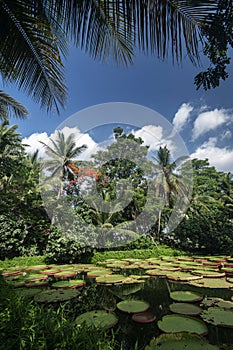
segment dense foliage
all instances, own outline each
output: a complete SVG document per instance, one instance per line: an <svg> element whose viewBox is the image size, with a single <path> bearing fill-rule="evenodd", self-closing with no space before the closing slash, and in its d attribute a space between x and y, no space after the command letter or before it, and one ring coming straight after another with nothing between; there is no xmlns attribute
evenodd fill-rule
<svg viewBox="0 0 233 350"><path fill-rule="evenodd" d="M61 185L54 187L55 196L58 200L57 207L61 206L59 200L66 201L66 212L72 211L72 222L68 222L66 228L53 225L56 215L48 216L41 197L39 179L42 164L36 154L29 156L25 153L21 136L16 132L17 126L9 127L6 121L0 127L0 205L0 258L3 259L26 255L47 255L47 262L71 262L88 261L92 258L94 248L121 250L144 249L156 248L158 244L165 243L177 248L192 252L221 253L232 253L233 245L233 182L231 174L217 171L205 160L192 159L192 169L184 159L178 168L178 161L172 161L167 147L160 147L152 162L147 159L148 147L143 145L143 141L132 134L126 135L121 127L113 130L115 141L104 150L98 152L89 164L81 164L71 158L85 148L76 148L72 138L65 139L61 133L56 146L63 146L58 156L48 149L53 158L45 165L58 172L62 178ZM170 216L176 204L178 193L186 200L185 193L187 183L178 171L187 168L187 175L193 173L193 189L188 210L177 228L171 232L166 231ZM145 225L137 226L134 222L144 209L149 186L153 186L153 197L148 210L149 218L153 223L147 232ZM129 195L130 200L124 207L118 208L115 200L119 194L119 180L122 186L120 195L125 198ZM85 177L79 175L79 169L85 169L93 179L85 184ZM85 200L80 189L85 185ZM155 176L149 177L151 169L155 169ZM73 154L65 150L72 150L67 145L72 143ZM132 187L123 186L129 182ZM136 162L135 153L139 162Z"/></svg>

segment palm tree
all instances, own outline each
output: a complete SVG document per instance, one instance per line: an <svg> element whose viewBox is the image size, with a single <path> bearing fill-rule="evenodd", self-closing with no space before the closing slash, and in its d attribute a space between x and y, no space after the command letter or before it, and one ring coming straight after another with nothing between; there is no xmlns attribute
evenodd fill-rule
<svg viewBox="0 0 233 350"><path fill-rule="evenodd" d="M0 119L5 120L8 118L12 116L22 119L26 118L28 114L28 112L25 107L24 107L18 102L10 96L2 91L1 89L0 92Z"/></svg>
<svg viewBox="0 0 233 350"><path fill-rule="evenodd" d="M47 144L41 141L40 142L46 149L45 153L49 158L49 160L45 160L44 165L45 163L46 171L52 172L51 177L53 177L58 174L63 181L65 179L68 170L66 166L76 157L83 151L88 147L85 145L78 147L76 146L75 139L75 135L76 134L72 133L66 138L63 132L57 130L55 140L52 138L49 139L51 144Z"/></svg>
<svg viewBox="0 0 233 350"><path fill-rule="evenodd" d="M169 209L173 208L176 198L180 194L185 200L188 194L188 191L184 179L182 179L177 170L180 163L187 159L187 157L183 156L172 162L170 152L167 146L160 147L157 153L157 157L152 157L156 161L157 175L154 182L155 188L155 194L157 198L161 198L162 204L166 205ZM160 209L158 216L158 226L157 231L158 237L158 241L160 241L161 222L162 214L162 209Z"/></svg>
<svg viewBox="0 0 233 350"><path fill-rule="evenodd" d="M66 165L70 163L72 159L78 156L86 148L85 144L77 148L75 141L75 135L76 134L72 133L66 138L63 132L57 130L55 140L52 138L50 138L50 144L47 144L41 141L44 146L46 150L45 153L48 158L43 161L43 170L47 173L46 178L44 185L48 184L50 188L52 186L58 187L57 197L56 199L58 206L63 192L64 182L67 176L67 169ZM55 220L55 216L53 213L51 220L53 225Z"/></svg>
<svg viewBox="0 0 233 350"><path fill-rule="evenodd" d="M1 0L0 5L0 71L4 82L15 83L17 87L25 92L48 111L54 109L58 112L65 105L66 89L64 81L64 69L62 61L63 57L67 55L67 40L72 39L74 44L90 54L95 59L106 60L110 58L119 63L132 63L135 48L157 55L162 58L166 57L170 45L173 58L180 62L182 58L182 48L183 42L187 53L193 63L198 62L199 58L199 40L202 36L201 29L206 18L217 9L216 1L184 0L180 1L166 0L93 0Z"/></svg>

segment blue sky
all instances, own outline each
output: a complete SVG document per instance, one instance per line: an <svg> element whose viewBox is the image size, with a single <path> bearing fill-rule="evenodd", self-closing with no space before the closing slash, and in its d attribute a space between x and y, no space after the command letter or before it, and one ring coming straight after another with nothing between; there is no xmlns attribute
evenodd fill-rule
<svg viewBox="0 0 233 350"><path fill-rule="evenodd" d="M66 110L62 111L60 116L48 114L40 109L32 100L12 87L4 87L4 90L20 101L29 111L30 115L28 119L23 121L13 119L9 122L20 125L18 129L33 150L38 144L37 139L46 140L62 122L75 113L98 104L114 102L126 102L141 105L154 110L161 114L166 120L174 126L182 138L191 156L204 159L209 158L211 164L220 170L233 172L233 75L218 88L206 92L202 90L197 91L193 83L194 77L202 68L193 67L188 58L184 58L182 66L172 65L171 60L163 62L154 57L139 54L136 58L133 66L127 68L114 66L111 62L107 64L94 61L78 49L71 48L69 58L65 63L67 84L69 93ZM84 137L85 142L89 142L95 148L96 141L89 135ZM93 123L97 125L102 123L97 115ZM135 116L135 125L139 124L141 116ZM105 115L105 123L108 123L108 117ZM233 71L231 65L228 72ZM125 116L125 123L129 122Z"/></svg>

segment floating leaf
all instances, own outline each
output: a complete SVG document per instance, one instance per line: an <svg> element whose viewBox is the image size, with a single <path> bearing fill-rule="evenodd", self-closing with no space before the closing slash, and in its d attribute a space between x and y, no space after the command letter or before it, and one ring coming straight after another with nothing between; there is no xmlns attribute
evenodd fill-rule
<svg viewBox="0 0 233 350"><path fill-rule="evenodd" d="M158 338L151 340L150 345L146 346L145 350L197 350L219 350L219 347L216 345L212 345L207 342L207 340L200 336L196 334L186 333L174 333L170 334L168 333L166 334L161 334Z"/></svg>
<svg viewBox="0 0 233 350"><path fill-rule="evenodd" d="M139 312L141 313L137 313L133 314L132 319L134 321L138 323L150 323L155 321L156 320L156 316L149 312Z"/></svg>
<svg viewBox="0 0 233 350"><path fill-rule="evenodd" d="M184 332L195 333L199 335L205 335L209 332L208 331L207 327L204 322L198 319L193 317L176 314L171 314L173 315L169 315L163 316L163 318L157 322L158 326L161 331L168 333Z"/></svg>
<svg viewBox="0 0 233 350"><path fill-rule="evenodd" d="M182 314L185 315L194 316L199 315L202 311L202 310L199 306L191 304L192 303L187 303L181 302L183 303L174 303L169 305L169 309L174 313Z"/></svg>
<svg viewBox="0 0 233 350"><path fill-rule="evenodd" d="M57 290L53 289L55 290L45 290L34 296L35 301L42 303L52 303L65 301L70 300L76 297L80 294L80 292L74 289Z"/></svg>
<svg viewBox="0 0 233 350"><path fill-rule="evenodd" d="M221 298L213 297L207 297L202 301L201 306L206 307L214 307L214 306L226 309L232 309L233 311L233 302L231 301L225 300Z"/></svg>
<svg viewBox="0 0 233 350"><path fill-rule="evenodd" d="M170 298L176 301L181 302L192 302L201 301L203 298L203 296L197 293L196 293L189 291L172 291L174 292L170 292Z"/></svg>
<svg viewBox="0 0 233 350"><path fill-rule="evenodd" d="M121 283L126 277L122 276L124 275L112 274L114 275L108 275L100 276L96 278L96 283L106 284L110 284Z"/></svg>
<svg viewBox="0 0 233 350"><path fill-rule="evenodd" d="M202 319L206 322L216 326L230 327L231 329L233 326L233 311L231 310L224 309L219 307L209 307L208 309L203 311L201 314Z"/></svg>
<svg viewBox="0 0 233 350"><path fill-rule="evenodd" d="M129 313L137 313L146 311L149 307L149 303L145 302L146 301L136 300L125 300L123 301L122 301L117 304L117 308L122 311Z"/></svg>
<svg viewBox="0 0 233 350"><path fill-rule="evenodd" d="M52 284L52 288L77 288L84 287L86 285L85 281L81 280L70 280L66 281L62 281L56 282Z"/></svg>
<svg viewBox="0 0 233 350"><path fill-rule="evenodd" d="M75 324L80 325L84 324L88 327L94 326L98 329L101 329L110 328L116 325L118 321L118 319L114 313L105 311L106 310L93 310L95 311L90 311L83 314L82 314L76 318L75 323Z"/></svg>

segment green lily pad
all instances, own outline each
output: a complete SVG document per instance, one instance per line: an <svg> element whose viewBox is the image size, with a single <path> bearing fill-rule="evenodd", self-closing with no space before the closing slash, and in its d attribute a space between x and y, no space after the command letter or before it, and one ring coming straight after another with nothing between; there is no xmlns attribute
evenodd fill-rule
<svg viewBox="0 0 233 350"><path fill-rule="evenodd" d="M226 309L230 309L233 310L233 302L231 301L225 300L221 298L213 297L207 297L202 301L201 305L202 307L206 307L206 308L210 307L214 307L214 306Z"/></svg>
<svg viewBox="0 0 233 350"><path fill-rule="evenodd" d="M166 271L164 271L156 269L149 269L151 270L147 270L145 271L146 275L153 276L161 276L166 277Z"/></svg>
<svg viewBox="0 0 233 350"><path fill-rule="evenodd" d="M18 296L27 298L31 298L33 297L37 294L43 291L41 290L43 289L36 288L32 288L28 289L24 288L18 288L16 292Z"/></svg>
<svg viewBox="0 0 233 350"><path fill-rule="evenodd" d="M96 283L105 284L111 284L120 283L127 277L125 277L122 275L116 274L112 274L114 275L107 275L96 277Z"/></svg>
<svg viewBox="0 0 233 350"><path fill-rule="evenodd" d="M213 278L203 278L203 279L195 281L191 281L187 283L192 286L213 289L229 289L233 287L233 284L230 283L225 280L226 279L220 278L219 279Z"/></svg>
<svg viewBox="0 0 233 350"><path fill-rule="evenodd" d="M64 277L64 279L69 278L76 276L77 273L73 271L67 270L63 271L61 271L54 274L54 278L59 278L63 279Z"/></svg>
<svg viewBox="0 0 233 350"><path fill-rule="evenodd" d="M17 275L21 274L22 272L21 270L17 270L13 269L15 270L5 270L0 274L4 277L5 277Z"/></svg>
<svg viewBox="0 0 233 350"><path fill-rule="evenodd" d="M175 301L182 302L192 302L201 301L203 298L203 296L197 293L196 293L189 291L184 291L180 290L182 291L176 291L170 292L170 298Z"/></svg>
<svg viewBox="0 0 233 350"><path fill-rule="evenodd" d="M49 282L48 284L48 281L44 280L36 280L29 282L25 282L25 287L28 288L43 287L48 286Z"/></svg>
<svg viewBox="0 0 233 350"><path fill-rule="evenodd" d="M204 322L196 318L188 316L186 316L178 314L171 314L173 315L169 315L163 316L163 318L157 322L158 326L161 331L168 333L184 332L195 333L199 335L205 335L209 332L208 331L207 327Z"/></svg>
<svg viewBox="0 0 233 350"><path fill-rule="evenodd" d="M42 281L48 279L48 275L36 274L30 274L26 276L25 277L25 282L29 282Z"/></svg>
<svg viewBox="0 0 233 350"><path fill-rule="evenodd" d="M233 326L233 310L229 310L218 307L209 307L208 309L203 311L201 314L202 319L206 322L216 326L230 327L231 329Z"/></svg>
<svg viewBox="0 0 233 350"><path fill-rule="evenodd" d="M114 313L105 311L106 310L93 310L95 311L90 311L83 314L77 317L75 321L75 324L80 325L84 324L88 327L94 326L98 329L101 329L110 328L116 325L118 321L118 319Z"/></svg>
<svg viewBox="0 0 233 350"><path fill-rule="evenodd" d="M185 333L179 332L181 333L173 333L161 334L158 338L154 339L151 340L150 345L146 346L145 350L188 350L186 349L193 350L219 350L219 347L216 345L212 345L207 342L207 340L197 334Z"/></svg>
<svg viewBox="0 0 233 350"><path fill-rule="evenodd" d="M55 289L53 290L45 290L40 293L36 294L34 298L36 302L45 303L52 303L65 301L70 300L76 297L81 293L75 289L71 289L59 290Z"/></svg>
<svg viewBox="0 0 233 350"><path fill-rule="evenodd" d="M36 265L27 267L26 268L25 270L28 271L38 271L48 269L48 265Z"/></svg>
<svg viewBox="0 0 233 350"><path fill-rule="evenodd" d="M225 272L221 272L213 270L205 269L201 269L203 270L195 270L191 271L191 274L196 275L200 275L206 278L220 278L225 277Z"/></svg>
<svg viewBox="0 0 233 350"><path fill-rule="evenodd" d="M54 268L55 269L52 268L50 269L46 269L40 272L40 273L45 274L51 276L52 276L57 273L61 271L60 269Z"/></svg>
<svg viewBox="0 0 233 350"><path fill-rule="evenodd" d="M122 301L117 304L117 308L122 311L124 312L131 313L137 313L146 311L149 307L149 303L145 302L146 301L136 300L126 300Z"/></svg>
<svg viewBox="0 0 233 350"><path fill-rule="evenodd" d="M202 310L199 306L191 304L192 303L186 303L183 302L179 303L174 303L169 305L169 309L174 313L186 315L193 316L199 315L202 311Z"/></svg>
<svg viewBox="0 0 233 350"><path fill-rule="evenodd" d="M166 274L167 279L172 280L179 281L181 281L186 282L184 281L198 280L204 278L201 276L195 276L189 273L180 271L179 272L175 272L169 273Z"/></svg>
<svg viewBox="0 0 233 350"><path fill-rule="evenodd" d="M84 287L86 284L84 280L70 280L66 281L62 281L56 282L52 284L52 288L65 288L63 289L70 288L77 288Z"/></svg>
<svg viewBox="0 0 233 350"><path fill-rule="evenodd" d="M97 276L110 275L112 274L112 271L109 269L98 269L94 270L87 272L87 277L92 278L99 277Z"/></svg>

